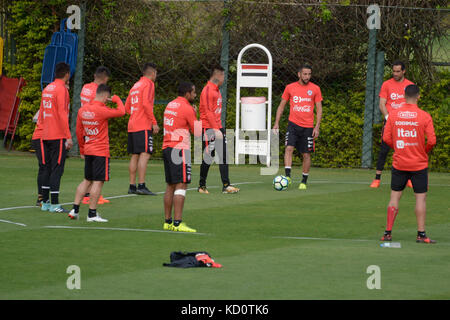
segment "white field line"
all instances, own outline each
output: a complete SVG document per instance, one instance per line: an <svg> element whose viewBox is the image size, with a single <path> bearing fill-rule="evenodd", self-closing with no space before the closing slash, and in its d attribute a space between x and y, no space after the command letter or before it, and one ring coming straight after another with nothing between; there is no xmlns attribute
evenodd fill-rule
<svg viewBox="0 0 450 320"><path fill-rule="evenodd" d="M194 232L181 232L165 231L161 230L143 229L120 228L116 228L96 227L83 227L61 226L44 226L41 228L54 229L72 229L93 230L99 230L120 231L126 231L147 232L165 233L169 233L173 234L175 233L184 234L189 234L200 235L205 236L210 234Z"/></svg>
<svg viewBox="0 0 450 320"><path fill-rule="evenodd" d="M26 227L26 225L21 223L13 222L12 221L4 220L0 219L0 222L12 224L21 226Z"/></svg>
<svg viewBox="0 0 450 320"><path fill-rule="evenodd" d="M271 238L287 239L304 240L313 240L332 241L347 241L366 242L374 241L376 240L364 239L345 239L329 238L325 238L305 237L301 237L283 236L275 236Z"/></svg>
<svg viewBox="0 0 450 320"><path fill-rule="evenodd" d="M16 207L0 208L0 211L4 211L20 209L37 208L39 208L36 206L18 206ZM115 199L120 198L131 197L140 196L136 194L125 194L127 195L122 195L107 197L104 198L107 199ZM233 185L241 185L256 184L260 184L264 183L260 181L258 182L245 182L233 183ZM210 186L207 188L211 189L215 188L219 188L222 186ZM197 187L193 188L188 188L187 191L190 191L197 190ZM63 203L60 205L68 205L73 204L73 202L69 202L67 203ZM165 192L166 191L162 191L158 192L155 192L155 194L164 194Z"/></svg>

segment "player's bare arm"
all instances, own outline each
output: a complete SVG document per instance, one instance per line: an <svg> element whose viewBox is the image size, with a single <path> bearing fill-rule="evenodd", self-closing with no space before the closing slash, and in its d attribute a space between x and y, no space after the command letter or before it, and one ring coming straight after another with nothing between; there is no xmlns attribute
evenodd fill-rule
<svg viewBox="0 0 450 320"><path fill-rule="evenodd" d="M279 128L279 122L281 118L281 114L282 115L287 102L286 100L282 99L277 109L276 114L276 118L274 123L273 130L278 130Z"/></svg>
<svg viewBox="0 0 450 320"><path fill-rule="evenodd" d="M387 99L383 98L380 98L379 107L380 110L383 115L384 119L385 117L385 120L388 114L388 112L386 106Z"/></svg>
<svg viewBox="0 0 450 320"><path fill-rule="evenodd" d="M313 137L314 139L318 138L320 130L320 125L322 117L322 102L317 102L316 105L316 124L313 130Z"/></svg>

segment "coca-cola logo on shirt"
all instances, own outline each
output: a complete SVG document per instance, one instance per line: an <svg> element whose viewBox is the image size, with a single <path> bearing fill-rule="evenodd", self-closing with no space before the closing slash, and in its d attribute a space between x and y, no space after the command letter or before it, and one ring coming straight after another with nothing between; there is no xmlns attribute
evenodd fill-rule
<svg viewBox="0 0 450 320"><path fill-rule="evenodd" d="M82 114L82 118L87 119L94 119L95 115L95 113L94 112L84 111Z"/></svg>
<svg viewBox="0 0 450 320"><path fill-rule="evenodd" d="M89 88L85 88L82 90L82 94L87 95L88 95L88 96L92 94L92 92Z"/></svg>
<svg viewBox="0 0 450 320"><path fill-rule="evenodd" d="M402 111L398 113L398 117L404 119L410 119L417 118L417 112L406 111Z"/></svg>

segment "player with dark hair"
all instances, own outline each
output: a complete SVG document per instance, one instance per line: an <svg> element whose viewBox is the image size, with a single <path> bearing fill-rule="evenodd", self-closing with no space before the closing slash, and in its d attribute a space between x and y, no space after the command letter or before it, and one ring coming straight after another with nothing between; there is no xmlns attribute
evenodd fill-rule
<svg viewBox="0 0 450 320"><path fill-rule="evenodd" d="M159 127L153 113L155 93L155 86L154 82L157 76L157 68L155 64L151 63L146 63L143 68L143 75L138 82L136 82L130 91L125 106L126 111L130 116L128 124L128 153L132 154L129 166L129 174L130 182L128 194L151 195L157 195L146 188L145 180L147 165L153 151L153 134L159 133ZM136 173L138 173L138 185L136 188Z"/></svg>
<svg viewBox="0 0 450 320"><path fill-rule="evenodd" d="M307 189L307 181L311 164L311 154L315 149L315 144L314 140L318 138L322 116L322 96L320 87L310 81L312 72L312 67L308 65L304 65L299 68L297 73L299 80L286 86L276 113L276 117L273 130L279 131L279 123L286 104L289 100L290 106L289 121L285 141L285 154L284 158L285 170L285 174L291 184L291 174L292 158L295 147L301 155L303 159L302 168L302 180L299 186L300 191ZM316 108L316 123L314 126L314 108Z"/></svg>
<svg viewBox="0 0 450 320"><path fill-rule="evenodd" d="M186 189L191 180L191 171L190 132L194 133L194 125L196 121L196 111L191 104L194 100L196 96L195 87L192 83L184 82L178 86L178 97L168 104L164 112L164 126L163 155L166 181L167 185L164 197L164 201L165 221L163 225L164 230L187 232L196 232L196 230L189 227L182 220L183 207L186 195Z"/></svg>
<svg viewBox="0 0 450 320"><path fill-rule="evenodd" d="M85 178L79 185L76 192L73 208L68 215L72 219L78 219L80 204L85 193L89 188L91 198L87 220L89 222L107 222L107 220L102 218L96 211L98 202L104 182L109 181L110 175L110 157L109 146L108 119L116 117L122 117L125 113L125 108L120 98L116 94L110 100L111 92L111 88L105 84L100 84L97 89L95 98L92 102L84 104L78 111L76 133L80 148L80 153L85 161ZM117 108L113 109L106 106L106 101L111 101L117 104Z"/></svg>
<svg viewBox="0 0 450 320"><path fill-rule="evenodd" d="M96 70L94 74L94 78L93 82L84 85L81 92L80 96L81 102L81 106L82 106L93 101L95 97L98 86L102 84L106 84L111 76L111 74L108 68L104 66L99 66ZM88 190L83 199L83 204L89 204L90 199L89 194L90 190ZM100 204L108 203L111 201L105 199L101 194L97 203Z"/></svg>
<svg viewBox="0 0 450 320"><path fill-rule="evenodd" d="M65 159L67 152L73 145L69 125L69 105L70 99L68 90L66 84L70 78L70 66L62 62L55 65L55 80L43 89L41 105L39 112L38 123L42 123L42 132L40 141L40 145L44 170L42 174L42 203L41 210L59 213L68 213L59 203L59 193L60 183L64 170Z"/></svg>
<svg viewBox="0 0 450 320"><path fill-rule="evenodd" d="M407 86L414 83L405 78L406 67L402 61L395 61L392 65L392 78L383 83L379 94L380 100L379 107L384 119L384 124L388 118L389 113L393 110L401 108L405 101L404 93ZM376 175L370 186L372 188L378 188L380 184L382 171L385 165L386 159L390 150L389 146L384 142L383 137L384 127L383 125L382 134L382 140L376 166ZM408 186L412 188L411 182L408 180Z"/></svg>
<svg viewBox="0 0 450 320"><path fill-rule="evenodd" d="M199 109L200 113L200 119L202 123L202 136L204 156L200 169L200 178L198 192L205 194L209 193L206 187L206 182L209 169L212 163L217 149L219 158L219 167L222 183L222 192L229 194L238 192L240 189L230 184L227 156L227 149L226 130L222 126L221 118L222 104L222 97L219 88L223 83L225 78L224 68L220 66L215 66L211 72L210 78L208 82L201 92Z"/></svg>
<svg viewBox="0 0 450 320"><path fill-rule="evenodd" d="M428 188L428 153L432 150L436 143L436 138L432 119L429 114L418 107L417 103L420 98L420 93L419 88L415 85L408 85L405 90L405 102L401 109L390 111L386 124L383 139L394 150L391 183L391 195L387 211L387 223L385 232L381 240L386 241L392 241L392 229L394 222L399 210L399 202L406 184L408 180L411 180L416 200L415 211L418 231L417 235L416 242L427 243L435 243L436 241L427 237L425 231L426 209L426 199Z"/></svg>

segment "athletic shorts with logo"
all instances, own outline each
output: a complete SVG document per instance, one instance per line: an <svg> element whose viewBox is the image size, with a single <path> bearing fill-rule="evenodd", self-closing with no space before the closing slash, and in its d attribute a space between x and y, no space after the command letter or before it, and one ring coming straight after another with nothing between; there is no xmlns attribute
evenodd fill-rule
<svg viewBox="0 0 450 320"><path fill-rule="evenodd" d="M297 149L299 153L313 153L315 149L314 139L312 136L313 132L313 128L305 128L297 125L290 121L289 121L285 139L285 146L293 146Z"/></svg>
<svg viewBox="0 0 450 320"><path fill-rule="evenodd" d="M408 180L411 180L413 187L414 193L423 193L427 192L428 188L428 168L423 169L418 171L406 171L398 170L392 167L391 178L391 190L396 191L403 191L406 185Z"/></svg>
<svg viewBox="0 0 450 320"><path fill-rule="evenodd" d="M91 181L110 181L110 159L107 157L99 156L85 155L85 179Z"/></svg>
<svg viewBox="0 0 450 320"><path fill-rule="evenodd" d="M143 131L132 132L128 132L128 144L127 149L128 153L133 154L147 153L152 154L153 152L153 143L152 130L141 130Z"/></svg>
<svg viewBox="0 0 450 320"><path fill-rule="evenodd" d="M166 183L171 184L184 183L189 184L191 181L191 153L189 149L177 149L169 147L163 149L163 155Z"/></svg>

